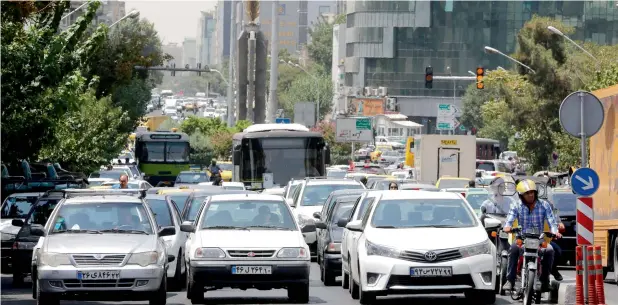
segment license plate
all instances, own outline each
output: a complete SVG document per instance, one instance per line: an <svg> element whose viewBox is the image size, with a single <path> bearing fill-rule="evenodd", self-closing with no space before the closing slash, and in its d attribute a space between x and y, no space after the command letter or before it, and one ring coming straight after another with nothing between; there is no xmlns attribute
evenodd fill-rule
<svg viewBox="0 0 618 305"><path fill-rule="evenodd" d="M80 280L112 280L119 279L120 275L120 271L106 271L100 270L102 271L78 271L77 274L77 279Z"/></svg>
<svg viewBox="0 0 618 305"><path fill-rule="evenodd" d="M272 274L272 267L270 266L233 266L231 270L232 274Z"/></svg>
<svg viewBox="0 0 618 305"><path fill-rule="evenodd" d="M452 267L411 267L410 269L410 273L411 277L451 277L452 275Z"/></svg>

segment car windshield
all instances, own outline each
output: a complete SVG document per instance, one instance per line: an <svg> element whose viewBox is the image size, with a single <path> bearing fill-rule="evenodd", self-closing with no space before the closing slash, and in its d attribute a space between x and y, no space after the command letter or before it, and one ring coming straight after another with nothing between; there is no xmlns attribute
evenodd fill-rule
<svg viewBox="0 0 618 305"><path fill-rule="evenodd" d="M327 173L327 177L332 178L344 178L347 173L346 171L338 170L328 170Z"/></svg>
<svg viewBox="0 0 618 305"><path fill-rule="evenodd" d="M207 196L196 196L198 197L194 197L190 204L189 209L187 215L183 220L186 221L194 221L197 217L197 215L204 201Z"/></svg>
<svg viewBox="0 0 618 305"><path fill-rule="evenodd" d="M438 186L440 189L453 188L465 188L469 186L469 180L461 179L441 179Z"/></svg>
<svg viewBox="0 0 618 305"><path fill-rule="evenodd" d="M576 211L576 205L577 195L570 193L555 193L551 195L551 200L560 215L567 214L573 215Z"/></svg>
<svg viewBox="0 0 618 305"><path fill-rule="evenodd" d="M331 223L334 224L338 222L338 220L343 218L348 219L350 215L351 210L354 206L356 200L352 201L348 201L338 202L333 212L333 216L331 218Z"/></svg>
<svg viewBox="0 0 618 305"><path fill-rule="evenodd" d="M57 214L53 222L52 234L69 233L120 233L143 234L153 234L153 230L150 219L143 205L139 203L119 202L107 203L95 202L83 202L85 203L63 204Z"/></svg>
<svg viewBox="0 0 618 305"><path fill-rule="evenodd" d="M166 146L166 162L189 162L189 143L185 142L168 142Z"/></svg>
<svg viewBox="0 0 618 305"><path fill-rule="evenodd" d="M37 203L35 208L26 221L26 223L32 224L36 224L41 226L45 225L50 216L60 199L54 198L45 198L47 199L42 199Z"/></svg>
<svg viewBox="0 0 618 305"><path fill-rule="evenodd" d="M168 204L166 200L162 199L147 199L148 204L155 217L157 224L159 228L169 226L174 226L172 219L171 212Z"/></svg>
<svg viewBox="0 0 618 305"><path fill-rule="evenodd" d="M488 193L476 193L470 194L469 192L466 196L466 199L473 209L479 209L483 202L490 198Z"/></svg>
<svg viewBox="0 0 618 305"><path fill-rule="evenodd" d="M109 170L107 171L103 171L95 172L90 175L90 178L105 178L109 179L120 180L120 176L125 175L129 176L127 172L123 170Z"/></svg>
<svg viewBox="0 0 618 305"><path fill-rule="evenodd" d="M303 199L301 205L304 206L318 206L324 204L326 200L333 191L347 189L363 189L363 186L360 184L327 184L323 185L307 185L303 193Z"/></svg>
<svg viewBox="0 0 618 305"><path fill-rule="evenodd" d="M11 196L6 199L2 205L0 217L4 219L25 218L33 205L39 197L37 196Z"/></svg>
<svg viewBox="0 0 618 305"><path fill-rule="evenodd" d="M200 227L203 229L266 229L289 230L297 230L292 216L284 201L258 201L246 200L244 201L211 201L204 213L203 219Z"/></svg>
<svg viewBox="0 0 618 305"><path fill-rule="evenodd" d="M206 173L202 173L196 172L194 173L180 173L176 178L176 183L196 184L209 181L209 177Z"/></svg>
<svg viewBox="0 0 618 305"><path fill-rule="evenodd" d="M476 216L466 206L464 201L460 199L400 199L396 200L380 200L372 216L372 226L379 228L402 228L425 227L449 227L458 228L476 226Z"/></svg>
<svg viewBox="0 0 618 305"><path fill-rule="evenodd" d="M187 192L186 194L175 194L170 196L171 200L175 203L178 210L181 211L183 210L187 200L190 195L191 194Z"/></svg>
<svg viewBox="0 0 618 305"><path fill-rule="evenodd" d="M493 162L483 162L477 161L476 165L476 169L478 169L488 171L496 171L495 166Z"/></svg>

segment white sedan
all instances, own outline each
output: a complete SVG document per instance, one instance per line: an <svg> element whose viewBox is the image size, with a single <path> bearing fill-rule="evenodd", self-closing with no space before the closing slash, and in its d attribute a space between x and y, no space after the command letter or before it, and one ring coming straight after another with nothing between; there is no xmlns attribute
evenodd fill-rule
<svg viewBox="0 0 618 305"><path fill-rule="evenodd" d="M406 191L383 191L360 220L353 220L348 223L340 222L340 226L345 225L347 231L358 232L358 237L352 240L352 245L341 245L350 252L349 257L354 258L349 262L350 290L353 298L359 298L361 304L375 304L376 297L391 294L439 293L448 294L462 293L475 304L493 304L495 300L494 288L495 282L495 247L488 238L487 232L475 215L473 210L460 194L444 192Z"/></svg>

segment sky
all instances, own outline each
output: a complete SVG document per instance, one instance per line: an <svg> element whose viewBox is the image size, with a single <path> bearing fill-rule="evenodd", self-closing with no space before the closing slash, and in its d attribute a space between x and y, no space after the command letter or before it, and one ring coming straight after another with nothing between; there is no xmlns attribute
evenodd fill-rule
<svg viewBox="0 0 618 305"><path fill-rule="evenodd" d="M197 34L197 29L201 11L213 11L217 2L213 0L193 1L151 1L129 0L124 2L127 13L133 9L140 11L140 18L144 18L154 23L155 27L164 44L171 42L182 43L185 37L190 37L195 38Z"/></svg>

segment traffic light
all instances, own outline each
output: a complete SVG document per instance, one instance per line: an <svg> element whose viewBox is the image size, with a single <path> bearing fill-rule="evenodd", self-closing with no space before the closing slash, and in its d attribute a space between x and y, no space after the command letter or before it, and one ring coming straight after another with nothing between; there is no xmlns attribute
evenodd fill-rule
<svg viewBox="0 0 618 305"><path fill-rule="evenodd" d="M476 70L476 81L477 89L484 89L484 85L483 81L484 75L484 68L482 67L478 67Z"/></svg>
<svg viewBox="0 0 618 305"><path fill-rule="evenodd" d="M173 70L171 72L171 76L175 76L175 71ZM172 69L176 69L175 68L175 63L172 64Z"/></svg>
<svg viewBox="0 0 618 305"><path fill-rule="evenodd" d="M432 67L428 66L425 71L425 87L428 89L432 89L433 85L432 86L433 78L433 71Z"/></svg>
<svg viewBox="0 0 618 305"><path fill-rule="evenodd" d="M201 63L198 63L197 65L197 69L201 69ZM198 76L201 76L201 71L199 71L198 74Z"/></svg>

